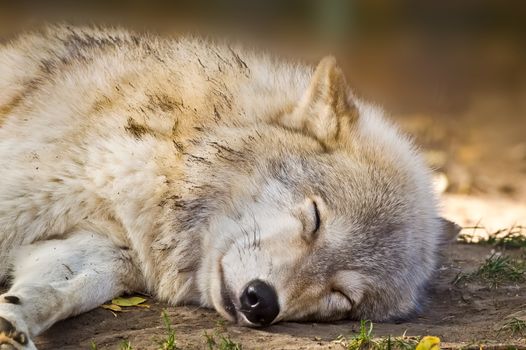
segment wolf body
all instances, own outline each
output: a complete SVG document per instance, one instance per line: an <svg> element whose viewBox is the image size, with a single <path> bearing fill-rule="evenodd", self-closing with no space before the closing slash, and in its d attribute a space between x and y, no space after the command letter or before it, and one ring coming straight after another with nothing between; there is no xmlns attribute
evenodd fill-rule
<svg viewBox="0 0 526 350"><path fill-rule="evenodd" d="M0 48L0 277L10 288L0 299L0 342L7 349L35 349L32 339L59 320L89 310L124 292L146 291L171 304L194 303L214 308L226 318L247 325L264 325L284 320L328 320L348 317L385 321L407 317L419 308L427 284L436 267L444 224L437 216L427 168L411 143L384 119L382 110L354 97L333 58L324 58L317 67L278 60L265 54L190 38L168 39L116 30L59 26L24 35Z"/></svg>

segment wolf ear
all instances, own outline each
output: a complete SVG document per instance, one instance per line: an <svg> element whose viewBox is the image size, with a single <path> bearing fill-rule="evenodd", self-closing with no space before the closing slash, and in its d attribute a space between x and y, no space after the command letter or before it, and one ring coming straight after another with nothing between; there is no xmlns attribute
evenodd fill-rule
<svg viewBox="0 0 526 350"><path fill-rule="evenodd" d="M321 142L329 146L335 144L343 136L349 134L351 125L358 117L358 111L356 107L350 99L350 91L341 68L336 64L336 60L329 56L322 59L318 65L314 73L309 86L299 103L288 118L285 118L284 122L286 126L302 130L317 138Z"/></svg>
<svg viewBox="0 0 526 350"><path fill-rule="evenodd" d="M450 242L454 241L462 229L462 227L455 223L444 218L439 218L440 222L441 222L443 235L442 236L444 241L446 242Z"/></svg>

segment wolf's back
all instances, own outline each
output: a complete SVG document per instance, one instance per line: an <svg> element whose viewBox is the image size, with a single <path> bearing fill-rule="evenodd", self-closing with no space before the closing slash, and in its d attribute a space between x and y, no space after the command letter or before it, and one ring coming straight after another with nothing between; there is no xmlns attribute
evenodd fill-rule
<svg viewBox="0 0 526 350"><path fill-rule="evenodd" d="M148 138L150 144L176 146L181 149L198 138L204 127L211 125L249 125L261 115L272 115L295 103L308 81L309 67L276 62L262 54L256 55L228 45L215 44L192 38L166 39L114 29L76 28L65 26L52 26L20 37L0 47L0 180L0 279L5 273L7 256L12 247L29 243L60 232L64 232L97 208L94 192L105 200L113 195L97 187L93 169L105 169L114 165L100 162L113 152L122 151L120 161L127 152L137 156L141 151L133 152L139 138ZM118 143L105 142L117 138Z"/></svg>

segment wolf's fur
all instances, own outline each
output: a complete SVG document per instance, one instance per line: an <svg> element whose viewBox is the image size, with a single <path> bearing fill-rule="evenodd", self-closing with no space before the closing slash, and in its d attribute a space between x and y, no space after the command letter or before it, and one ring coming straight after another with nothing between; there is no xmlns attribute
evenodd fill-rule
<svg viewBox="0 0 526 350"><path fill-rule="evenodd" d="M437 217L427 168L408 140L383 118L383 111L353 97L333 59L325 58L315 72L309 66L278 61L267 55L193 39L168 40L116 30L57 27L24 36L0 48L0 279L12 281L10 290L0 298L0 317L19 332L35 336L59 320L88 310L124 292L145 290L172 304L195 303L214 308L230 320L237 317L226 310L225 295L238 307L236 300L246 283L259 277L276 288L281 311L275 321L350 318L387 320L408 316L418 308L425 287L436 266L442 223ZM321 227L313 232L313 202L319 207ZM33 348L30 340L23 345L2 332L16 348ZM239 323L250 323L239 314Z"/></svg>

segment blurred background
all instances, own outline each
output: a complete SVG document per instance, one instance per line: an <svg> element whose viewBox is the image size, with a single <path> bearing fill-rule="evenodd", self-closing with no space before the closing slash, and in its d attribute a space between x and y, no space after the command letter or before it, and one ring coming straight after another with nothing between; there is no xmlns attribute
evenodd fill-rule
<svg viewBox="0 0 526 350"><path fill-rule="evenodd" d="M314 63L328 53L335 55L347 73L349 81L359 95L384 106L404 129L415 136L417 143L424 148L427 161L436 171L437 189L448 194L445 198L445 211L454 219L465 225L474 224L483 217L496 217L495 228L525 221L526 217L526 1L482 0L402 1L376 0L351 1L341 0L301 0L281 1L263 0L171 1L149 0L112 1L92 0L88 2L20 0L14 2L0 2L0 39L7 41L22 30L38 27L46 23L103 24L128 27L140 31L152 31L175 36L189 33L215 38L228 38Z"/></svg>

